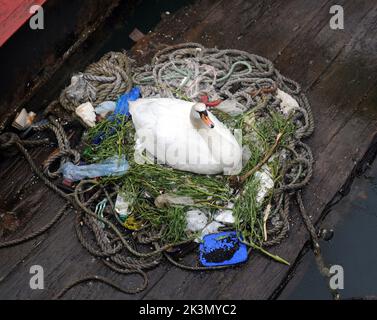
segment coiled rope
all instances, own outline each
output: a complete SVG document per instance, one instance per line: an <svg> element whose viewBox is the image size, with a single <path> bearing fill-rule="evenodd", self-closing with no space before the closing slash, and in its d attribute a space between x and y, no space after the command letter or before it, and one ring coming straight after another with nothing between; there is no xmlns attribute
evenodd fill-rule
<svg viewBox="0 0 377 320"><path fill-rule="evenodd" d="M91 102L95 106L105 101L112 101L117 100L120 95L130 90L132 86L131 73L131 61L128 57L125 52L109 52L102 57L99 61L90 65L82 74L78 74L73 77L70 85L62 91L59 100L60 105L71 114L74 114L77 107L82 103ZM86 124L79 119L82 125L86 128Z"/></svg>

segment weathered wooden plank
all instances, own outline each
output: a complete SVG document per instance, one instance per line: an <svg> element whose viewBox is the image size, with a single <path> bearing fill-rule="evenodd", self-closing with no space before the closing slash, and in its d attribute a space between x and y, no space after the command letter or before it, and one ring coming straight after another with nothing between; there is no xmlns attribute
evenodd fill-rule
<svg viewBox="0 0 377 320"><path fill-rule="evenodd" d="M279 280L279 274L284 274L284 270L281 266L273 265L269 262L263 262L264 258L260 259L256 259L250 263L249 270L252 270L250 275L246 270L242 272L238 269L229 271L225 273L217 272L212 275L204 275L191 276L184 272L173 270L166 275L154 288L150 293L145 296L148 298L155 298L158 293L165 292L165 297L194 298L215 298L219 297L219 291L216 289L220 288L228 292L220 297L255 298L268 297L268 292L272 293ZM358 8L352 8L353 17L347 20L356 25L363 19L366 13L369 13L370 6L366 6L369 2L365 2L363 7L362 3ZM294 259L297 254L297 250L292 252L292 247L277 248L273 251L284 252L284 256ZM361 93L365 93L369 88L364 81L358 88L360 90L357 94L355 91L351 97L356 105L359 100L357 95ZM326 195L336 192L336 187L332 184L330 189L326 190L321 199L321 208L323 208L326 202ZM305 37L308 35L304 32L298 36L300 42L311 46L314 44ZM327 70L327 63L323 56L321 56L322 62L322 69L317 68L317 77L321 74L323 70ZM336 47L343 41L348 39L344 37L339 38L334 34L332 37ZM366 19L362 29L360 26L362 36L366 36L364 28L368 28L371 20ZM297 68L291 64L292 74L285 74L288 76L295 78L294 73L303 69ZM314 23L320 31L316 30L317 34L323 31L327 27L322 24ZM334 83L334 79L341 79L343 77L331 74L331 78L327 81ZM305 236L305 232L300 229L301 233L296 230L292 230L291 234ZM326 92L326 98L339 99L339 97ZM323 136L327 135L326 128L330 127L325 125L321 130ZM319 200L314 196L306 202L311 206L311 202ZM298 239L290 238L287 242L296 244ZM242 285L251 287L256 290L250 292L248 289L242 288ZM313 105L322 106L328 106L328 104L316 104L316 101L312 101ZM198 287L199 285L202 289L199 293L193 289ZM322 12L327 16L328 10L326 6ZM305 60L306 56L298 57L309 64L309 61ZM375 13L372 11L369 16L369 18L375 17ZM229 288L230 280L236 283ZM268 280L263 270L268 270ZM338 53L335 49L332 54L336 57ZM287 58L283 50L281 57ZM349 167L344 166L345 171L349 170ZM315 115L319 108L314 108ZM313 28L309 28L309 32L313 32ZM161 290L167 287L171 288L168 290ZM279 60L276 66L280 67ZM328 45L327 40L323 45ZM315 42L318 46L322 43ZM232 275L237 275L233 280ZM326 81L322 84L326 87ZM316 152L316 148L313 146L314 152ZM348 150L342 150L347 154ZM356 37L361 35L357 32ZM318 123L322 120L317 118ZM318 142L323 141L321 137ZM333 90L333 93L340 90ZM314 188L318 188L317 183ZM322 176L316 172L316 175ZM319 208L318 213L322 211ZM343 78L345 82L347 78ZM317 95L321 95L320 91ZM370 30L367 30L367 35ZM296 51L301 53L301 50ZM336 83L339 87L339 82ZM315 48L313 48L315 53ZM242 295L242 290L244 290Z"/></svg>
<svg viewBox="0 0 377 320"><path fill-rule="evenodd" d="M25 159L19 156L15 156L16 161L6 170L1 179L3 184L0 193L1 205L4 215L14 218L14 228L13 233L9 235L7 230L3 230L4 234L1 238L2 243L11 240L18 239L35 231L49 222L56 215L56 207L63 203L57 195L52 192L34 175ZM16 247L5 248L0 250L0 259L7 262L0 265L0 279L3 279L13 271L19 263L29 255L43 240L47 238L47 233L34 240ZM38 164L43 161L51 150L50 148L40 148L32 151L31 154ZM13 215L6 213L11 211Z"/></svg>
<svg viewBox="0 0 377 320"><path fill-rule="evenodd" d="M0 190L0 204L3 216L1 220L12 219L11 227L12 235L3 225L0 238L2 243L11 240L22 237L34 231L41 226L49 222L55 213L54 210L54 203L57 199L56 195L52 194L48 195L46 187L38 180L30 169L25 159L18 154L4 158L0 163L0 178L2 182L2 186ZM18 264L30 254L34 248L40 244L48 235L44 235L36 239L20 246L1 249L0 254L1 260L7 262L0 265L0 282L15 269ZM31 157L38 163L42 162L52 149L47 147L30 150ZM13 213L10 216L9 212Z"/></svg>
<svg viewBox="0 0 377 320"><path fill-rule="evenodd" d="M333 5L332 1L328 2L322 11L322 14L314 16L313 23L296 37L284 49L284 54L277 57L275 62L279 67L282 73L297 79L303 87L310 88L316 81L320 81L317 70L322 70L326 73L332 65L332 62L337 59L339 54L344 53L350 50L357 50L355 44L357 41L369 38L370 34L364 32L364 28L373 26L374 12L375 8L372 6L373 2L367 0L358 2L350 1L337 2L337 4L343 5L346 25L344 30L331 30L329 24L329 7Z"/></svg>
<svg viewBox="0 0 377 320"><path fill-rule="evenodd" d="M375 66L361 72L355 77L354 73L349 72L349 68L355 68L352 59L355 52L351 49L344 52L338 64L333 66L309 94L313 107L313 111L316 116L317 130L309 142L316 157L315 174L310 184L305 190L305 199L309 213L316 221L326 205L341 187L358 160L363 156L373 139L377 117L374 111L374 101L365 102L359 98L370 91L372 85L376 86L376 79L370 82L370 74L375 73ZM246 276L240 274L235 278L232 287L228 288L222 297L234 294L243 294L247 297L261 297L254 286L248 287L242 286L243 281L246 281ZM290 243L303 245L306 241L298 241L296 232L290 233L295 239L289 239L278 252L284 252ZM338 112L329 122L326 110L335 102ZM370 21L364 20L366 24L362 34L366 35L370 32L369 27ZM351 88L345 88L351 80L361 85ZM352 106L351 116L343 111L347 105ZM376 10L371 10L370 15L376 18ZM369 120L365 121L365 114L370 114ZM367 54L363 59L368 60L372 57ZM357 48L358 44L355 42L353 48ZM321 97L326 97L326 101L322 101ZM361 34L356 34L357 40ZM334 126L337 130L333 131Z"/></svg>
<svg viewBox="0 0 377 320"><path fill-rule="evenodd" d="M142 280L138 275L123 275L112 272L98 259L90 255L82 246L77 239L74 228L75 212L71 210L67 212L60 222L46 235L42 238L48 237L36 247L15 266L1 281L0 299L48 299L52 298L66 286L77 280L87 276L101 275L110 279L119 285L125 288L133 288L141 286ZM136 299L138 295L126 295L115 290L103 284L93 283L89 283L76 287L67 293L64 299L73 299L77 298L84 299ZM45 290L31 290L29 284L30 277L29 270L32 265L39 265L44 268L45 286ZM152 283L158 281L161 275L152 271L149 272L149 279ZM54 207L60 207L65 202L54 201ZM10 256L15 251L9 251ZM5 257L8 253L3 253Z"/></svg>
<svg viewBox="0 0 377 320"><path fill-rule="evenodd" d="M0 207L4 216L1 220L11 219L14 224L10 226L13 230L10 236L6 226L0 226L0 230L4 234L0 235L1 243L20 238L30 234L38 230L43 226L49 223L57 213L57 209L64 203L58 195L48 189L44 184L32 171L28 163L18 152L13 155L5 157L0 163L0 178L2 182L2 187L0 190ZM34 249L48 236L47 233L29 242L15 247L4 248L0 250L0 259L8 262L0 265L0 282L17 267L21 261L31 254ZM30 154L36 164L41 164L54 149L52 145L29 149ZM54 141L53 135L50 133L51 141ZM46 138L45 133L38 135Z"/></svg>
<svg viewBox="0 0 377 320"><path fill-rule="evenodd" d="M354 228L360 230L366 223L371 224L371 228L373 229L377 221L373 215L374 207L375 201L376 189L371 186L377 176L377 161L373 160L373 156L375 156L376 145L374 145L374 153L368 162L372 166L365 166L362 168L362 175L356 177L350 189L350 192L335 205L331 209L327 216L321 221L319 226L323 228L335 230L334 238L328 242L321 242L324 249L322 252L327 262L331 264L343 265L346 275L345 290L340 290L341 298L348 298L374 294L376 281L369 276L373 273L375 264L372 262L364 264L362 261L369 261L374 258L375 246L374 236L373 230L367 230L371 232L359 232L357 236L349 234L344 230L344 224L349 226L351 221L355 222ZM312 277L312 281L323 281L322 293L326 289L327 285L325 280L321 278L320 273L313 273L313 268L315 263L312 253L304 250L291 275L291 280L285 284L277 293L276 297L279 299L291 299L300 295L294 292L298 289L303 289L302 279L309 270ZM305 299L315 299L318 293L305 292ZM377 93L373 94L368 99L374 99L374 105L377 101ZM352 286L359 281L363 281L363 285ZM364 221L362 215L372 215ZM350 240L344 241L346 235ZM323 299L323 293L318 297ZM350 262L355 260L355 264ZM339 240L343 237L343 241Z"/></svg>
<svg viewBox="0 0 377 320"><path fill-rule="evenodd" d="M38 230L43 226L49 223L57 213L57 208L61 207L64 203L60 198L41 184L33 185L32 193L25 196L12 210L15 213L17 221L20 221L16 231L11 236L3 237L1 239L1 243L20 238L30 234ZM0 265L0 279L5 279L16 267L24 259L38 246L48 237L48 232L31 241L20 245L1 249L0 254L1 260L7 262Z"/></svg>

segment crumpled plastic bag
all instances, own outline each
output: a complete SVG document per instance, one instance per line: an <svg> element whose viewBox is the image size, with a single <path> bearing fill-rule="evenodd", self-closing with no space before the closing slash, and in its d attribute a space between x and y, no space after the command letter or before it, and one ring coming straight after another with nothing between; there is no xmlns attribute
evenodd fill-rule
<svg viewBox="0 0 377 320"><path fill-rule="evenodd" d="M112 101L105 101L101 103L95 108L95 113L99 115L104 118L110 113L114 112L114 111L116 107L116 102Z"/></svg>
<svg viewBox="0 0 377 320"><path fill-rule="evenodd" d="M71 79L71 83L66 89L66 94L69 99L73 102L77 104L80 104L85 102L90 101L92 102L96 100L96 90L90 83L90 82L85 79L83 74L76 74L78 75L74 75Z"/></svg>
<svg viewBox="0 0 377 320"><path fill-rule="evenodd" d="M116 103L116 107L113 114L110 117L110 119L114 118L117 115L121 115L130 116L129 111L129 101L133 101L137 100L140 96L140 89L137 87L133 87L130 91L126 93L121 96L120 97Z"/></svg>
<svg viewBox="0 0 377 320"><path fill-rule="evenodd" d="M191 210L186 213L186 219L187 225L186 229L189 231L194 232L200 231L205 228L208 222L208 219L205 213L200 210L196 209L195 210Z"/></svg>
<svg viewBox="0 0 377 320"><path fill-rule="evenodd" d="M116 119L116 116L119 115L130 116L129 111L129 101L133 101L137 100L140 96L140 90L137 86L128 92L124 94L120 97L116 103L116 105L115 109L113 113L109 115L107 119L114 122L114 126L118 125L120 123L120 119ZM99 133L96 137L95 136L92 142L94 144L100 144L103 140L105 137L105 133L101 132L103 133ZM115 128L112 128L108 134L112 135L115 131Z"/></svg>
<svg viewBox="0 0 377 320"><path fill-rule="evenodd" d="M295 110L299 109L299 105L296 99L295 100L292 96L285 92L279 89L277 91L277 98L281 100L281 104L280 105L282 111L285 115L289 115L291 113Z"/></svg>
<svg viewBox="0 0 377 320"><path fill-rule="evenodd" d="M238 104L236 100L226 99L217 106L216 109L217 109L232 116L236 116L245 112L246 110L241 108L240 105L241 104Z"/></svg>
<svg viewBox="0 0 377 320"><path fill-rule="evenodd" d="M124 156L120 158L118 157L113 157L101 162L96 164L84 165L75 165L71 162L67 162L60 167L59 172L62 173L64 178L73 181L77 181L89 178L93 178L107 176L118 176L122 175L126 173L129 167L128 163Z"/></svg>
<svg viewBox="0 0 377 320"><path fill-rule="evenodd" d="M266 165L264 165L261 170L256 172L255 174L255 178L259 181L259 185L258 192L256 197L256 201L258 205L262 204L264 199L267 195L270 190L274 187L274 182L271 176L271 172L270 168Z"/></svg>
<svg viewBox="0 0 377 320"><path fill-rule="evenodd" d="M233 215L233 211L231 210L219 210L215 216L215 218L214 216L215 221L225 224L231 225L235 223L235 219Z"/></svg>

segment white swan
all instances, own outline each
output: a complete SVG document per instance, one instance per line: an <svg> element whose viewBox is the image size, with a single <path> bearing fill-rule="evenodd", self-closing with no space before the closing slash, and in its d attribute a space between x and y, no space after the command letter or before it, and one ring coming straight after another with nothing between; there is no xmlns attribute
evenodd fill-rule
<svg viewBox="0 0 377 320"><path fill-rule="evenodd" d="M203 103L196 103L170 98L144 98L129 102L129 109L136 131L138 144L161 163L166 164L176 169L201 174L238 174L242 168L242 148L233 135L212 113L208 111Z"/></svg>

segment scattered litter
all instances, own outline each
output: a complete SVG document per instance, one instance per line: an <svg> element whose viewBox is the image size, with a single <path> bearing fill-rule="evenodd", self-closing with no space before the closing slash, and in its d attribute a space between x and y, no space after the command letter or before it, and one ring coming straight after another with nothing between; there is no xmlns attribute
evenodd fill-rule
<svg viewBox="0 0 377 320"><path fill-rule="evenodd" d="M279 89L277 91L277 98L282 100L280 101L282 101L280 105L282 109L282 112L286 115L290 114L293 110L295 110L299 109L299 105L297 101L290 95Z"/></svg>
<svg viewBox="0 0 377 320"><path fill-rule="evenodd" d="M245 109L240 107L239 103L235 100L230 99L226 99L216 107L219 110L228 114L232 116L236 116L245 112Z"/></svg>
<svg viewBox="0 0 377 320"><path fill-rule="evenodd" d="M96 89L84 78L84 74L77 74L79 75L74 75L71 79L71 83L66 89L66 94L69 98L71 100L78 104L77 105L81 104L85 102L92 102L96 100Z"/></svg>
<svg viewBox="0 0 377 320"><path fill-rule="evenodd" d="M94 127L96 123L96 114L93 105L89 102L85 102L87 103L82 104L76 108L75 112L83 121L86 124L90 127Z"/></svg>
<svg viewBox="0 0 377 320"><path fill-rule="evenodd" d="M77 181L82 180L88 178L93 178L107 176L116 176L125 174L128 169L128 163L124 156L122 158L114 157L108 159L102 162L97 164L83 165L75 165L71 162L67 162L60 167L59 172L63 174L64 179L67 179L73 181Z"/></svg>
<svg viewBox="0 0 377 320"><path fill-rule="evenodd" d="M230 224L234 224L235 223L235 219L233 215L233 211L231 210L221 210L214 216L215 221L228 225Z"/></svg>
<svg viewBox="0 0 377 320"><path fill-rule="evenodd" d="M191 197L183 196L178 196L171 194L163 194L158 196L155 200L155 204L157 208L169 207L171 205L184 205L188 206L190 205L194 205L194 201Z"/></svg>
<svg viewBox="0 0 377 320"><path fill-rule="evenodd" d="M19 130L21 130L23 131L27 129L31 126L35 119L36 115L34 112L27 112L25 108L23 108L17 115L15 119L12 124L13 127Z"/></svg>
<svg viewBox="0 0 377 320"><path fill-rule="evenodd" d="M124 222L127 218L131 212L130 211L130 206L131 206L134 199L128 199L127 195L124 193L119 192L117 196L114 209L118 214L120 219Z"/></svg>
<svg viewBox="0 0 377 320"><path fill-rule="evenodd" d="M145 34L138 29L139 28L134 28L132 32L129 34L129 38L135 42L137 42L146 36L145 35Z"/></svg>
<svg viewBox="0 0 377 320"><path fill-rule="evenodd" d="M199 258L202 265L206 267L233 265L241 263L246 261L248 257L247 247L239 239L236 231L231 231L229 232L224 232L208 235L204 237L199 249Z"/></svg>
<svg viewBox="0 0 377 320"><path fill-rule="evenodd" d="M114 111L108 118L110 121L114 121L115 126L117 124L116 120L116 116L118 115L129 116L129 101L133 101L137 100L140 96L140 92L139 88L135 87L128 92L124 94L120 97L116 103L116 105ZM105 133L100 133L93 139L92 143L97 145L101 143L106 137ZM109 135L113 134L115 132L115 128L112 128L108 134ZM118 119L118 123L122 120Z"/></svg>
<svg viewBox="0 0 377 320"><path fill-rule="evenodd" d="M27 137L33 130L44 126L48 124L50 122L46 119L43 119L37 122L34 122L25 130L20 134L20 137L23 139Z"/></svg>
<svg viewBox="0 0 377 320"><path fill-rule="evenodd" d="M201 102L205 104L206 106L210 108L213 107L218 107L223 101L222 99L212 100L214 101L209 101L209 99L208 95L204 95L200 97ZM182 85L184 84L183 82Z"/></svg>
<svg viewBox="0 0 377 320"><path fill-rule="evenodd" d="M191 210L186 213L187 230L193 232L197 232L203 230L206 226L208 222L208 219L205 213L200 210Z"/></svg>
<svg viewBox="0 0 377 320"><path fill-rule="evenodd" d="M113 115L122 115L129 116L129 101L133 101L137 100L140 96L140 89L136 87L132 89L127 93L126 93L119 98L116 104L116 107L114 111Z"/></svg>
<svg viewBox="0 0 377 320"><path fill-rule="evenodd" d="M255 173L255 178L259 181L259 185L258 192L256 197L256 201L260 206L268 193L274 186L274 182L272 178L271 177L271 173L270 168L266 165L264 165L261 170Z"/></svg>
<svg viewBox="0 0 377 320"><path fill-rule="evenodd" d="M271 204L269 203L264 211L263 218L263 227L264 241L267 241L268 239L267 226L267 222L271 212Z"/></svg>
<svg viewBox="0 0 377 320"><path fill-rule="evenodd" d="M116 107L116 102L112 101L106 101L101 103L94 109L96 114L102 116L100 117L105 118L111 113L113 113Z"/></svg>

